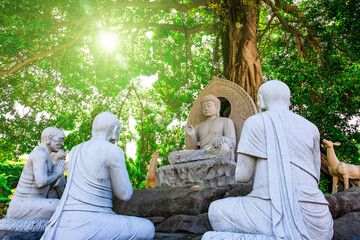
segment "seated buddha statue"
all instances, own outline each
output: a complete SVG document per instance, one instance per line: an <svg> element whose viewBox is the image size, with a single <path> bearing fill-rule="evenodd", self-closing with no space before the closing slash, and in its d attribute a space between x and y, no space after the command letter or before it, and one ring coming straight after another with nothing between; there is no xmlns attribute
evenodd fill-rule
<svg viewBox="0 0 360 240"><path fill-rule="evenodd" d="M176 164L213 158L222 158L235 161L235 153L236 137L234 124L232 120L228 118L220 117L221 102L218 98L212 95L206 95L201 99L202 113L207 119L196 126L188 125L185 126L185 132L190 140L189 149L187 150L176 151L171 153L168 158L170 164Z"/></svg>

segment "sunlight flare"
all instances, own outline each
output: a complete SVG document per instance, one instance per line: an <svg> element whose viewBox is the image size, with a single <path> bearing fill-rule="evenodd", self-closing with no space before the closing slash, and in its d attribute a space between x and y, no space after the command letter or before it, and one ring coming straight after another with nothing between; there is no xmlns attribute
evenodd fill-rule
<svg viewBox="0 0 360 240"><path fill-rule="evenodd" d="M116 35L110 32L100 32L99 36L100 38L100 42L103 48L104 48L108 51L112 51L116 49L118 40Z"/></svg>

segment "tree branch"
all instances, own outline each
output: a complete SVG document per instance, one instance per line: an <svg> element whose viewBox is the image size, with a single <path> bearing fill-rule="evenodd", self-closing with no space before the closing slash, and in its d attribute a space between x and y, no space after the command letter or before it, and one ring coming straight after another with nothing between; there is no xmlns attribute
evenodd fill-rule
<svg viewBox="0 0 360 240"><path fill-rule="evenodd" d="M261 41L263 37L269 29L273 20L275 16L275 15L274 13L271 17L271 18L268 23L266 27L263 31L263 32L257 39L258 42L262 42Z"/></svg>
<svg viewBox="0 0 360 240"><path fill-rule="evenodd" d="M141 23L125 24L127 25L119 30L123 30L121 31L127 30L133 28L145 27L158 28L162 28L177 31L184 33L191 34L189 35L194 34L202 31L206 31L207 33L212 34L217 32L217 28L215 25L209 26L210 25L200 24L192 27L188 27L181 25L177 25L158 23L147 23L139 22Z"/></svg>
<svg viewBox="0 0 360 240"><path fill-rule="evenodd" d="M332 41L329 42L337 49L341 52L345 54L347 56L353 61L355 62L356 60L352 55L347 52L343 50Z"/></svg>
<svg viewBox="0 0 360 240"><path fill-rule="evenodd" d="M194 1L190 2L192 3L185 4L181 4L177 2L163 1L165 2L137 2L133 1L129 2L122 2L111 5L103 9L111 9L127 7L143 7L148 8L165 10L170 9L174 9L178 11L185 12L198 7L204 7L209 5L209 0L198 0Z"/></svg>
<svg viewBox="0 0 360 240"><path fill-rule="evenodd" d="M279 1L280 0L275 0L275 4L278 9L282 9L285 13L291 14L293 16L303 24L307 29L309 31L312 33L312 32L308 25L306 21L306 17L304 15L299 9L297 6L289 5L291 4L285 3L285 4Z"/></svg>
<svg viewBox="0 0 360 240"><path fill-rule="evenodd" d="M46 57L53 54L58 51L62 50L72 45L78 41L82 35L87 29L90 25L90 22L86 24L83 27L75 37L70 41L62 45L57 46L49 50L39 54L35 54L31 57L24 60L13 67L7 70L0 71L0 75L10 74L16 71L35 60L39 59L43 57Z"/></svg>
<svg viewBox="0 0 360 240"><path fill-rule="evenodd" d="M159 48L159 52L161 61L161 66L163 71L165 83L167 96L169 104L172 106L172 102L170 96L169 88L168 85L168 81L166 75L166 71L163 58L161 42L160 36L158 39Z"/></svg>
<svg viewBox="0 0 360 240"><path fill-rule="evenodd" d="M81 30L74 36L72 40L64 44L60 45L41 53L34 53L31 57L24 59L19 59L16 61L20 62L10 68L11 64L6 64L10 69L0 71L0 75L11 74L25 66L30 63L41 58L46 57L53 54L58 51L69 47L77 42L81 38L83 34L91 24L93 20L110 12L115 9L130 7L137 7L157 9L165 10L172 9L179 11L185 12L191 9L199 7L203 7L208 6L209 2L208 0L201 0L197 1L194 1L188 4L181 4L177 2L137 2L129 1L116 3L105 7L100 8L98 11L91 15L85 17L79 20L72 21L67 23L63 25L57 25L57 28L67 27L71 26L75 23L75 28L79 26L84 23L85 24ZM183 32L188 30L188 33L200 31L203 26L201 25L193 27L188 29L184 26L173 25L175 27L169 27L172 25L169 24L162 25L153 23L149 23L148 26L151 27L162 27L179 31ZM54 45L59 42L58 40ZM71 35L75 29L73 29Z"/></svg>
<svg viewBox="0 0 360 240"><path fill-rule="evenodd" d="M307 53L306 49L301 41L301 39L305 39L305 37L297 28L292 26L287 23L281 15L277 6L275 6L271 0L264 0L265 3L271 7L273 13L278 19L285 28L288 31L293 34L296 40L297 48L298 51L302 59L303 57L303 52L308 60L309 60L309 57ZM276 1L278 0L274 0Z"/></svg>
<svg viewBox="0 0 360 240"><path fill-rule="evenodd" d="M130 95L130 94L133 89L132 84L128 89L127 93L123 100L121 104L120 109L117 115L118 118L120 119L123 107L126 101Z"/></svg>

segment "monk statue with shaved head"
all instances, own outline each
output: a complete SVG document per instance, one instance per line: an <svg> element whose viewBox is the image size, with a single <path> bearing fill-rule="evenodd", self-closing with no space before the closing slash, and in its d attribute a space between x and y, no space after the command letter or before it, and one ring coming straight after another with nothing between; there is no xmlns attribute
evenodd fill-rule
<svg viewBox="0 0 360 240"><path fill-rule="evenodd" d="M203 236L203 240L230 239L332 239L333 233L333 220L329 210L328 203L318 187L321 161L320 154L320 135L316 126L304 118L290 111L290 90L285 83L276 80L265 82L260 88L258 94L258 105L261 113L250 117L245 122L237 149L238 156L235 177L238 182L246 182L253 179L253 190L249 195L242 197L230 197L215 201L210 205L208 213L210 222L215 232L208 232Z"/></svg>
<svg viewBox="0 0 360 240"><path fill-rule="evenodd" d="M122 149L115 145L122 129L119 119L113 114L108 112L103 112L96 116L93 122L91 139L74 147L69 154L68 178L66 186L59 204L54 214L46 228L45 232L41 239L45 240L82 239L152 239L155 234L155 229L153 224L147 219L137 217L117 215L113 211L113 196L125 201L131 198L133 191L132 187L126 167L124 154Z"/></svg>
<svg viewBox="0 0 360 240"><path fill-rule="evenodd" d="M15 192L10 203L5 219L0 221L0 229L6 230L25 231L43 231L48 221L53 214L58 204L59 200L54 198L46 198L51 185L55 183L63 175L66 165L62 160L53 165L50 153L57 153L64 144L64 132L56 127L49 127L44 129L41 135L41 144L31 152L24 166Z"/></svg>

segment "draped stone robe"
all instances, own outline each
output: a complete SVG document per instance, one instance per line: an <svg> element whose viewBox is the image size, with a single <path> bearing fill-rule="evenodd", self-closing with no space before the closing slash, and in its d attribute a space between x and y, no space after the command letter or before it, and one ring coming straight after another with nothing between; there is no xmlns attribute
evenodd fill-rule
<svg viewBox="0 0 360 240"><path fill-rule="evenodd" d="M328 203L318 188L318 183L320 176L320 167L319 132L315 125L303 118L289 111L270 111L250 117L244 124L237 152L256 157L253 191L246 197L229 198L213 202L209 209L209 219L214 230L219 231L244 233L243 239L291 239L331 239L333 234L333 221L328 207ZM210 233L205 235L203 239L216 239L215 235Z"/></svg>
<svg viewBox="0 0 360 240"><path fill-rule="evenodd" d="M58 199L47 199L46 197L50 187L50 184L43 187L37 187L35 179L35 170L33 165L36 158L40 156L46 159L45 164L46 169L49 175L51 173L53 165L49 154L45 153L42 147L37 147L30 155L23 169L15 192L9 205L6 217L9 221L13 219L20 219L24 220L26 219L39 221L43 223L34 224L32 220L26 225L38 225L45 224L50 219L56 208L59 201ZM13 223L19 225L18 220ZM7 224L10 225L10 222Z"/></svg>
<svg viewBox="0 0 360 240"><path fill-rule="evenodd" d="M91 171L87 165L88 163L82 155L85 142L77 146L70 152L69 161L68 181L65 190L58 206L54 214L50 220L42 239L45 240L60 239L152 239L154 232L154 226L149 220L135 217L117 215L112 210L112 198L113 198L111 181L108 172L105 177L97 173L105 170L100 168L97 172ZM102 166L107 169L107 165L103 162ZM105 157L109 153L104 152ZM122 151L118 153L123 155ZM113 147L117 147L111 144Z"/></svg>
<svg viewBox="0 0 360 240"><path fill-rule="evenodd" d="M204 121L199 124L195 126L196 135L199 142L199 150L185 150L173 152L169 155L169 162L172 164L199 160L211 158L222 158L231 160L235 162L235 154L236 136L234 124L232 120L228 118L218 117ZM220 147L216 148L213 145L214 141L219 137L223 137L224 141Z"/></svg>

